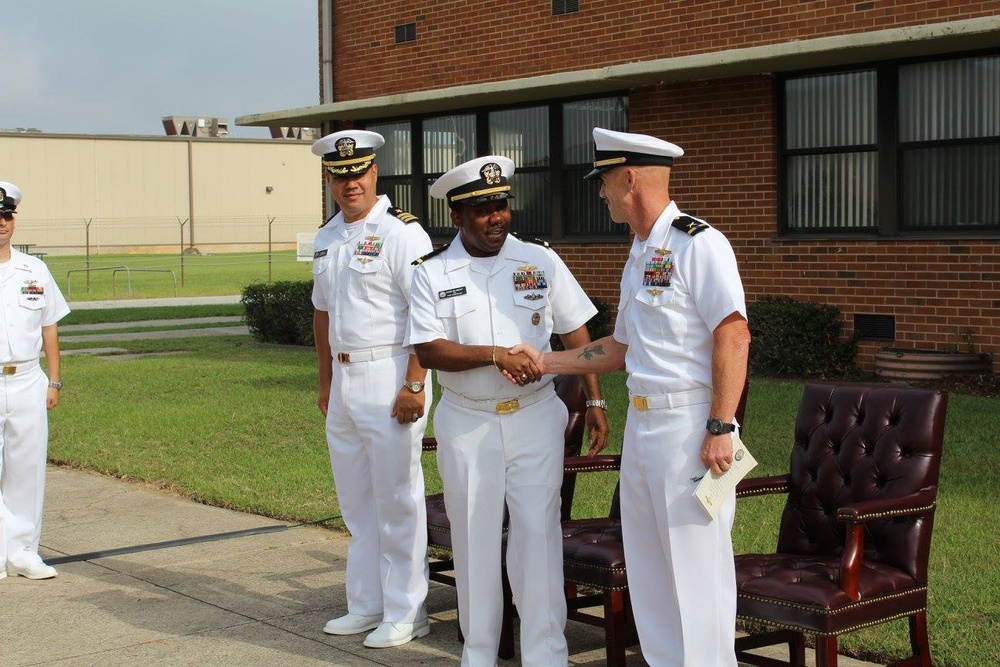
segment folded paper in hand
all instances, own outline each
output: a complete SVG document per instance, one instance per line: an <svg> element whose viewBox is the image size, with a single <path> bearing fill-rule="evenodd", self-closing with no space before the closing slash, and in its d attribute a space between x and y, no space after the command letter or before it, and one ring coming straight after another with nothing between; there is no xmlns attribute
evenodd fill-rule
<svg viewBox="0 0 1000 667"><path fill-rule="evenodd" d="M698 484L693 493L713 520L717 517L720 508L741 479L752 469L756 466L757 462L743 443L737 433L733 433L733 461L731 467L719 476L708 471Z"/></svg>

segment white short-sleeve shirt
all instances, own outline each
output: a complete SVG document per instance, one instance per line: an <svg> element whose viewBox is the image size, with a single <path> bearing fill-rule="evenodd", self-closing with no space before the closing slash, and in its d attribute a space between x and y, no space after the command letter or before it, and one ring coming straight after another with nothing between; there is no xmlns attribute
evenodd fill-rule
<svg viewBox="0 0 1000 667"><path fill-rule="evenodd" d="M44 261L11 248L11 259L3 270L0 286L0 316L4 341L0 343L0 361L5 363L30 361L38 358L42 347L42 327L53 325L69 313L70 309Z"/></svg>
<svg viewBox="0 0 1000 667"><path fill-rule="evenodd" d="M621 295L614 333L614 339L627 345L626 368L629 374L628 387L634 395L655 395L712 386L712 365L713 331L724 319L735 312L746 318L745 296L734 253L727 239L717 230L703 223L703 229L691 235L673 226L674 220L683 215L672 201L659 217L645 243L635 237L621 278Z"/></svg>
<svg viewBox="0 0 1000 667"><path fill-rule="evenodd" d="M315 308L329 313L329 337L331 348L335 353L391 345L402 345L408 316L410 288L414 267L411 262L432 250L430 238L418 222L405 223L389 212L390 202L386 196L380 196L366 218L352 223L345 223L342 213L338 213L317 236L317 243L314 247L312 301Z"/></svg>
<svg viewBox="0 0 1000 667"><path fill-rule="evenodd" d="M426 260L418 267L413 280L410 316L406 345L414 345L442 339L468 345L494 345L505 349L523 341L542 351L550 350L549 340L552 333L563 334L576 330L597 313L596 308L564 263L553 251L535 243L526 243L509 234L500 252L496 257L474 258L467 253L459 236L454 239L446 250ZM529 394L537 390L537 385L515 387L491 366L459 372L438 372L438 378L442 386L472 399L491 399Z"/></svg>

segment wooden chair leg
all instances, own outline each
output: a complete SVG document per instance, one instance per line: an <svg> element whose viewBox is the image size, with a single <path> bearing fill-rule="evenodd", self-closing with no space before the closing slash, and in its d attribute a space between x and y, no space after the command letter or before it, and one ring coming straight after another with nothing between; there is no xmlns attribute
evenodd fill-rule
<svg viewBox="0 0 1000 667"><path fill-rule="evenodd" d="M606 659L608 667L625 667L626 662L625 647L626 604L623 591L606 591L604 597L604 612L606 635Z"/></svg>
<svg viewBox="0 0 1000 667"><path fill-rule="evenodd" d="M828 636L824 636L816 635L816 667L837 667L838 652L836 635Z"/></svg>
<svg viewBox="0 0 1000 667"><path fill-rule="evenodd" d="M500 639L498 651L498 657L502 659L511 659L515 656L513 621L515 610L512 599L512 594L506 568L503 568L502 574L503 594L503 601L502 622Z"/></svg>
<svg viewBox="0 0 1000 667"><path fill-rule="evenodd" d="M931 655L927 630L927 620L925 610L912 615L908 619L909 623L910 639L911 646L913 653L919 660L918 664L922 667L932 667Z"/></svg>

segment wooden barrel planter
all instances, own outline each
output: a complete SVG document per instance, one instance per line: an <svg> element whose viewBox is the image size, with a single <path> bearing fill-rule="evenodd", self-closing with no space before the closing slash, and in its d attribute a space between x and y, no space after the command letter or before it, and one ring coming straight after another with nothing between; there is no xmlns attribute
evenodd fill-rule
<svg viewBox="0 0 1000 667"><path fill-rule="evenodd" d="M889 348L884 348L875 352L874 358L876 375L887 380L936 380L947 376L964 375L974 376L990 373L992 368L992 357L988 354L965 352L944 352L929 350Z"/></svg>

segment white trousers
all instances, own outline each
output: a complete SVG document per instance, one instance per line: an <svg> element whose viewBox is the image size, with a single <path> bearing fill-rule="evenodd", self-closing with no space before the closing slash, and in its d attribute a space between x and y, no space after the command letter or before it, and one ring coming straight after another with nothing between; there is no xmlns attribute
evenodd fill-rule
<svg viewBox="0 0 1000 667"><path fill-rule="evenodd" d="M38 550L41 531L47 453L48 427L46 403L47 377L34 361L14 375L0 375L0 510L0 567L5 567L7 562L20 566L31 565L38 561Z"/></svg>
<svg viewBox="0 0 1000 667"><path fill-rule="evenodd" d="M446 391L436 409L434 426L438 442L438 465L444 486L445 504L451 527L461 629L465 639L461 663L463 667L495 667L502 620L502 527L505 503L509 513L506 560L513 597L520 619L521 660L524 667L565 667L569 658L564 632L566 622L560 517L564 433L568 418L567 408L550 386L550 396L506 416L465 408L451 401Z"/></svg>
<svg viewBox="0 0 1000 667"><path fill-rule="evenodd" d="M699 455L710 405L706 403L670 409L638 410L630 406L625 430L621 477L621 501L623 536L630 592L642 653L649 667L735 667L736 585L731 533L735 512L735 492L724 504L717 519L712 522L694 497L695 479L707 473Z"/></svg>
<svg viewBox="0 0 1000 667"><path fill-rule="evenodd" d="M343 519L351 534L346 569L346 593L349 612L364 615L383 615L384 621L411 623L424 615L423 606L428 589L427 535L424 481L421 463L421 444L432 400L430 376L426 384L425 416L413 424L400 425L389 413L404 379L408 357L404 354L385 359L356 363L333 362L333 377L326 424L327 441L336 489Z"/></svg>

